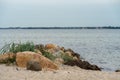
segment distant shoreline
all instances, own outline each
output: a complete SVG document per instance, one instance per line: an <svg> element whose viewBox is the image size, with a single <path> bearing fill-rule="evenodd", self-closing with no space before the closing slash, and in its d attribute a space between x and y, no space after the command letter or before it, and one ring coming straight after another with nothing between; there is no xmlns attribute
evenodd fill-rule
<svg viewBox="0 0 120 80"><path fill-rule="evenodd" d="M120 29L120 27L115 27L109 26L107 27L14 27L0 28L1 29Z"/></svg>

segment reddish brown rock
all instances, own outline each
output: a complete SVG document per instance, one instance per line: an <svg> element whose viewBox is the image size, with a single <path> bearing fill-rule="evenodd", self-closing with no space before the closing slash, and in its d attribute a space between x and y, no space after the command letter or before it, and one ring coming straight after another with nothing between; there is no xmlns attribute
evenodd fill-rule
<svg viewBox="0 0 120 80"><path fill-rule="evenodd" d="M0 57L0 63L6 63L10 62L11 60L15 59L15 54L13 53L8 52L8 53L1 54ZM10 61L9 61L9 60L10 60Z"/></svg>
<svg viewBox="0 0 120 80"><path fill-rule="evenodd" d="M54 44L46 44L45 47L47 49L54 49L58 48L58 46Z"/></svg>
<svg viewBox="0 0 120 80"><path fill-rule="evenodd" d="M44 68L49 68L57 70L58 68L58 66L52 62L52 61L45 57L37 53L27 51L25 52L18 52L16 55L16 62L19 67L26 67L28 61L34 60L40 63L41 67Z"/></svg>
<svg viewBox="0 0 120 80"><path fill-rule="evenodd" d="M46 50L44 50L50 53L55 54L59 52L61 50L60 47L54 44L46 44L45 47Z"/></svg>

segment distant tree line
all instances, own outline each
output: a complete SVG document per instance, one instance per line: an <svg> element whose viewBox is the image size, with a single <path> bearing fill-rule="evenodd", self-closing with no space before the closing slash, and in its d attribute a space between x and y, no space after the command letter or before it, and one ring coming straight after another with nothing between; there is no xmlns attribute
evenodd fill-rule
<svg viewBox="0 0 120 80"><path fill-rule="evenodd" d="M120 27L109 26L105 26L103 27L14 27L0 28L1 29L120 29Z"/></svg>

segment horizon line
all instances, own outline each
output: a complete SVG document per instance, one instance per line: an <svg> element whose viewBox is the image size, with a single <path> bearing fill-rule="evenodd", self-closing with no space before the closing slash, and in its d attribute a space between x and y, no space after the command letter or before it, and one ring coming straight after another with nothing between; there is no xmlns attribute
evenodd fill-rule
<svg viewBox="0 0 120 80"><path fill-rule="evenodd" d="M103 26L99 27L4 27L0 28L1 29L120 29L120 25L119 27L117 26Z"/></svg>

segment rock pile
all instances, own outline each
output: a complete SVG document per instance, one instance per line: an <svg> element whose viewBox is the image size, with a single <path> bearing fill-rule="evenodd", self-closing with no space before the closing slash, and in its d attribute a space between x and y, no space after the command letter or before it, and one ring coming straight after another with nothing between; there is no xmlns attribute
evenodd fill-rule
<svg viewBox="0 0 120 80"><path fill-rule="evenodd" d="M42 52L48 52L57 57L54 62L57 64L60 64L58 65L63 64L73 66L77 66L84 69L89 70L101 70L97 65L93 65L86 61L82 61L82 59L80 59L80 55L77 53L76 53L71 49L65 49L64 47L60 47L56 45L52 44L46 44L45 46L43 45L37 45L36 48L37 49L41 51ZM63 58L60 56L65 55L65 57ZM68 61L67 62L65 61L67 58Z"/></svg>
<svg viewBox="0 0 120 80"><path fill-rule="evenodd" d="M19 67L23 67L28 69L29 70L39 71L43 69L44 68L52 69L56 70L59 69L59 65L64 65L77 66L84 69L91 70L101 70L97 65L93 65L86 61L84 61L81 59L79 54L74 52L72 49L65 49L64 47L60 47L57 45L52 44L48 44L44 45L40 44L41 45L35 45L35 52L26 51L22 52L12 53L8 53L0 55L0 63L5 62L6 62L13 59L16 63L17 66Z"/></svg>

